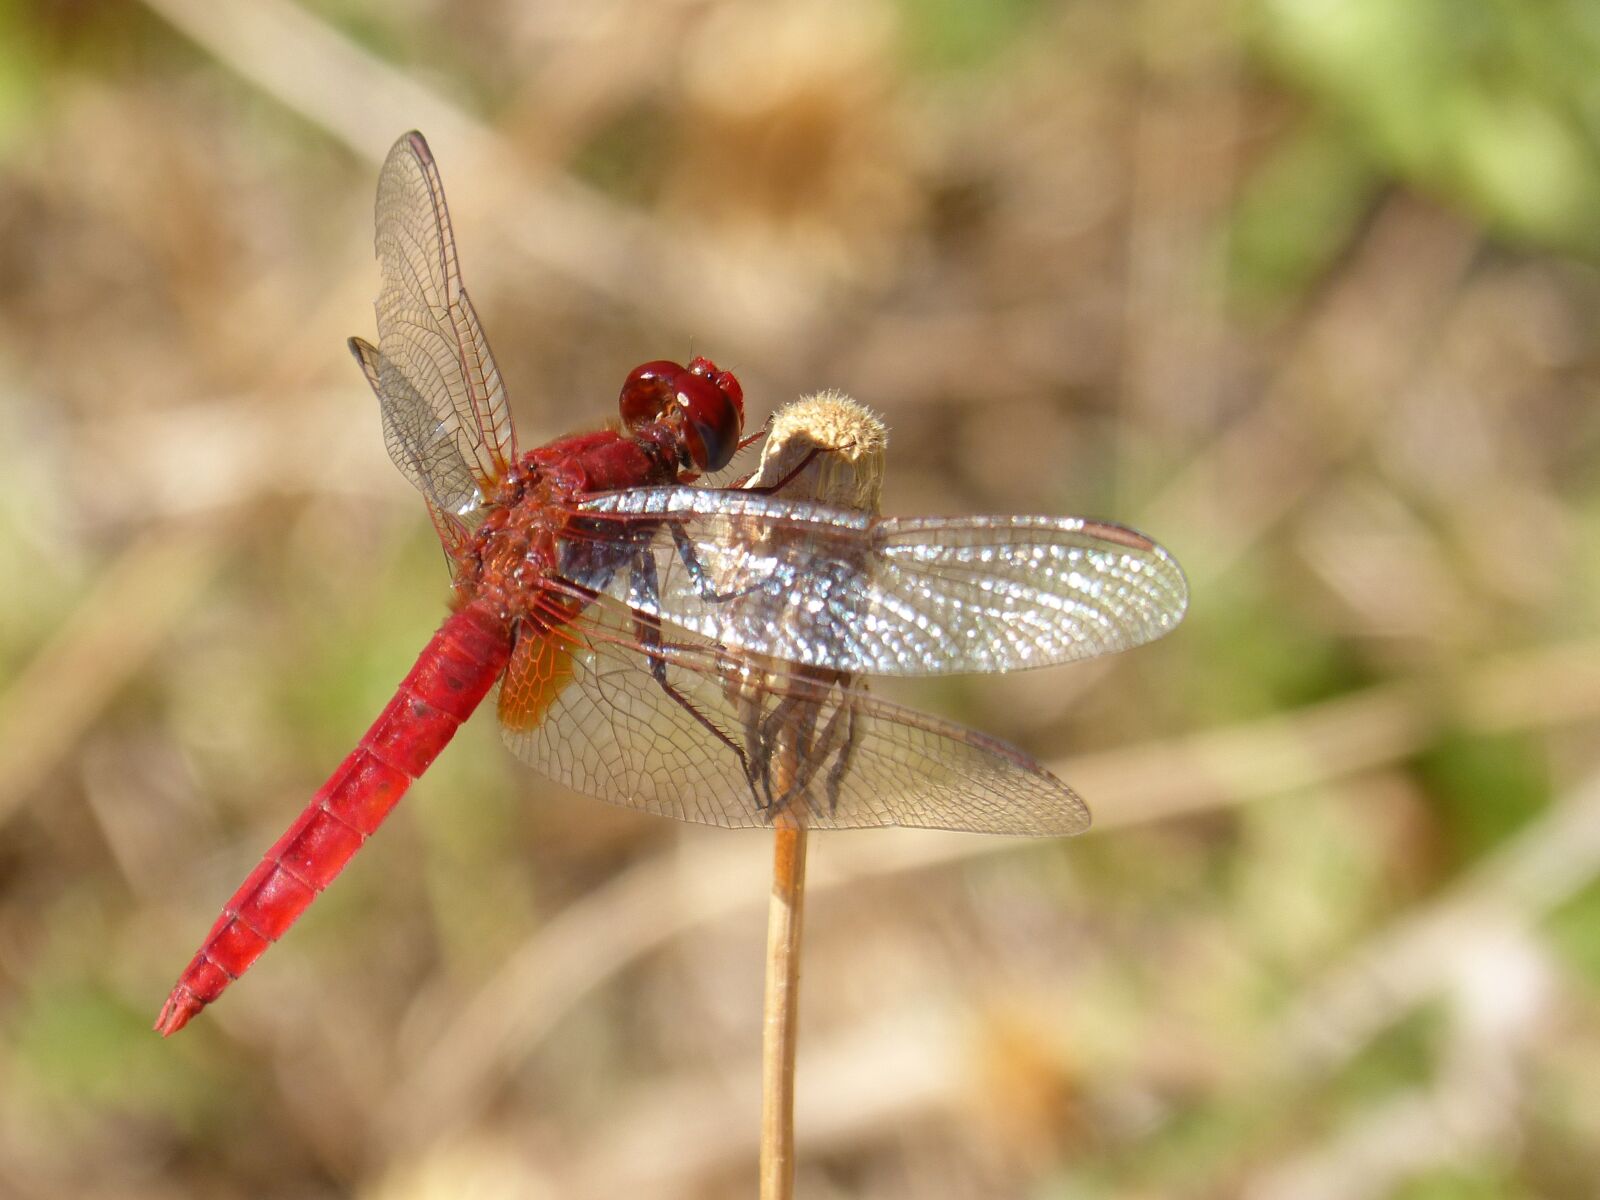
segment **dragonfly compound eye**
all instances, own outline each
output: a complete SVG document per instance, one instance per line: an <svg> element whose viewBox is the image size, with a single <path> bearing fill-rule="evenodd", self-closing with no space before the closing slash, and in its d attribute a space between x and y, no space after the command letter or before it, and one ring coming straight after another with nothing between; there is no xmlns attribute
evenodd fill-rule
<svg viewBox="0 0 1600 1200"><path fill-rule="evenodd" d="M681 410L684 444L694 468L699 472L716 471L727 465L737 448L742 427L742 394L736 391L731 394L719 382L698 373L685 372L676 380L677 400Z"/></svg>
<svg viewBox="0 0 1600 1200"><path fill-rule="evenodd" d="M688 367L690 372L708 379L720 388L737 409L741 427L744 413L742 387L732 372L720 370L712 361L702 356L698 356L691 361Z"/></svg>
<svg viewBox="0 0 1600 1200"><path fill-rule="evenodd" d="M677 402L677 381L687 373L680 364L665 360L657 360L635 367L627 376L619 396L619 408L624 427L630 432L659 419Z"/></svg>

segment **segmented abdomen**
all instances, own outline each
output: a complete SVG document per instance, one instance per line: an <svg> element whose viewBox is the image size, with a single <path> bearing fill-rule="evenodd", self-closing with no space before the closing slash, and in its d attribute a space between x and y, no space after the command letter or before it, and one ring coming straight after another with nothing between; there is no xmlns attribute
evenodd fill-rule
<svg viewBox="0 0 1600 1200"><path fill-rule="evenodd" d="M382 822L413 781L425 771L501 675L510 652L510 636L503 622L485 608L470 603L443 623L380 716L299 817L235 893L168 998L155 1026L165 1036L177 1031L254 963L272 942L280 938Z"/></svg>

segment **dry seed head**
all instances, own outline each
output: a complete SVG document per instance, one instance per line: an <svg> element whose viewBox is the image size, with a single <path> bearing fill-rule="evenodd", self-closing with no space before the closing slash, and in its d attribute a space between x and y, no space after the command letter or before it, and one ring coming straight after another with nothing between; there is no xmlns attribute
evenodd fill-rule
<svg viewBox="0 0 1600 1200"><path fill-rule="evenodd" d="M884 422L865 406L838 391L827 390L796 400L778 411L771 420L758 469L747 486L769 486L786 478L807 456L817 452L801 473L783 487L781 494L789 499L803 499L875 513L879 510L887 436Z"/></svg>

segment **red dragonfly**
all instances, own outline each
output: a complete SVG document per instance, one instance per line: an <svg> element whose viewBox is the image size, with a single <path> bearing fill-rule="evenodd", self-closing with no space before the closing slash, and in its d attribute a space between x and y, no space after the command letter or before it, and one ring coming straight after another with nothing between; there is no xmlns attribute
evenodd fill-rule
<svg viewBox="0 0 1600 1200"><path fill-rule="evenodd" d="M608 802L725 827L796 821L814 828L903 825L1021 834L1074 834L1089 826L1084 802L1030 757L999 740L870 696L856 676L1002 671L1081 659L1138 645L1171 630L1186 609L1186 583L1174 559L1145 536L1114 524L1055 517L884 518L754 491L688 486L697 476L726 467L742 439L743 393L735 377L704 358L636 367L621 388L619 423L519 453L501 377L464 286L438 171L425 139L413 131L396 142L380 173L376 204L378 346L354 337L349 344L378 398L389 455L424 498L454 573L453 609L375 723L233 896L164 1004L155 1029L170 1036L243 974L329 884L498 682L498 717L512 752L551 778Z"/></svg>

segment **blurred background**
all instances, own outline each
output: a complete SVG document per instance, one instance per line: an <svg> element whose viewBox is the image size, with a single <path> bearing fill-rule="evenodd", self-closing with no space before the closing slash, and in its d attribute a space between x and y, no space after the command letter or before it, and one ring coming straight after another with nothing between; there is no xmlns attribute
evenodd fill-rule
<svg viewBox="0 0 1600 1200"><path fill-rule="evenodd" d="M593 0L587 4L373 0L0 1L0 1195L23 1197L737 1197L753 1193L767 837L676 825L569 796L513 761L489 718L472 723L333 889L240 986L169 1043L149 1023L224 900L368 725L443 614L448 585L423 507L385 457L375 405L343 341L373 331L372 200L379 161L400 131L422 128L442 165L468 282L508 383L524 445L605 419L632 364L705 352L741 375L755 422L799 392L838 386L880 409L891 426L887 512L1073 512L1135 523L1169 546L1191 573L1192 615L1164 642L1101 664L895 689L895 696L1018 742L1074 783L1097 811L1087 838L1041 843L895 830L815 840L799 1073L799 1194L821 1197L1592 1197L1600 1172L1600 337L1600 10L1586 0L1459 5L1446 0L999 0Z"/></svg>

